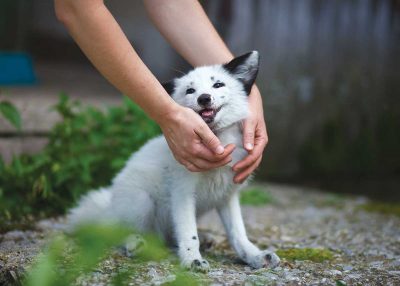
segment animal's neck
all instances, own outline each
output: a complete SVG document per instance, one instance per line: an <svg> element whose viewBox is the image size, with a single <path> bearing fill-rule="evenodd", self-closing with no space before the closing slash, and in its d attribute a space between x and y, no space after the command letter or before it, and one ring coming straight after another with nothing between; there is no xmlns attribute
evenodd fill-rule
<svg viewBox="0 0 400 286"><path fill-rule="evenodd" d="M213 132L216 134L216 135L220 140L223 145L226 145L232 143L236 145L237 146L242 146L242 132L241 123L237 122Z"/></svg>

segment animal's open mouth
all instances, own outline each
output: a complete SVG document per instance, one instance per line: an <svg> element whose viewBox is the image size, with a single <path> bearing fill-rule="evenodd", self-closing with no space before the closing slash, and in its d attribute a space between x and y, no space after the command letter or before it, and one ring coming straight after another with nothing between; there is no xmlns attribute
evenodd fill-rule
<svg viewBox="0 0 400 286"><path fill-rule="evenodd" d="M206 108L199 111L198 112L198 113L207 124L213 122L215 117L217 113L221 110L222 106L216 109L214 108Z"/></svg>

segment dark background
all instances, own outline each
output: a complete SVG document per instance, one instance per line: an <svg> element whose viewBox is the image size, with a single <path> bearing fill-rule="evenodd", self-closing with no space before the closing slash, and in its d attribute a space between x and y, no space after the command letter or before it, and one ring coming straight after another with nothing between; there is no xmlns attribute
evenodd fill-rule
<svg viewBox="0 0 400 286"><path fill-rule="evenodd" d="M229 0L200 1L217 29L235 54L257 49L262 56L261 67L257 83L264 97L264 106L270 140L262 165L257 174L257 179L312 185L339 192L366 194L386 200L400 200L400 0L258 0L251 1ZM9 96L22 110L26 123L24 130L28 134L22 139L0 138L1 154L7 159L12 153L37 152L47 141L40 136L58 119L47 115L47 109L42 109L56 100L58 92L64 91L86 103L97 105L119 103L121 96L91 66L54 15L53 0L1 0L0 5L0 51L25 51L32 56L38 83L28 87L1 87L0 92ZM140 1L105 1L138 52L152 71L163 81L177 75L177 70L186 70L190 67L172 50L149 22ZM4 120L0 120L0 132L10 128Z"/></svg>

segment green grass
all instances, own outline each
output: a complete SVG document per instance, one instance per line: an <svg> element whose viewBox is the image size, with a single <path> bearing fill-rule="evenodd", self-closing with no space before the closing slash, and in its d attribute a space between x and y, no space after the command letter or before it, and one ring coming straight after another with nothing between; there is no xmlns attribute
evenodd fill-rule
<svg viewBox="0 0 400 286"><path fill-rule="evenodd" d="M283 258L290 261L301 260L307 260L320 263L321 262L328 261L333 259L333 254L330 250L321 248L291 248L287 249L282 249L277 251L276 254L281 258Z"/></svg>
<svg viewBox="0 0 400 286"><path fill-rule="evenodd" d="M261 206L269 204L273 202L274 201L272 196L270 193L259 187L254 187L249 189L248 189L241 192L240 197L240 202L242 205Z"/></svg>
<svg viewBox="0 0 400 286"><path fill-rule="evenodd" d="M36 261L26 275L22 285L27 286L66 286L73 285L79 277L90 277L93 272L101 271L101 263L108 257L112 256L118 246L124 245L124 243L133 232L133 230L117 225L103 225L98 224L83 226L70 235L58 235L47 245L46 250L37 257ZM162 241L153 235L144 235L145 245L140 251L136 252L134 258L125 258L122 265L116 265L112 270L115 274L111 281L107 281L107 285L128 285L132 280L132 275L142 277L147 271L147 261L160 262L171 257L170 253ZM176 277L174 281L167 284L169 285L198 285L196 278L189 272L183 271L178 265L171 262L168 272ZM121 271L123 267L127 271Z"/></svg>

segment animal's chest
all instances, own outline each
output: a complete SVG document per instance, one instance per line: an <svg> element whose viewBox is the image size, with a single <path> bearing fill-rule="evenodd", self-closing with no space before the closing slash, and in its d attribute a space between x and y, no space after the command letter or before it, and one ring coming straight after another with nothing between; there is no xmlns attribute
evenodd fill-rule
<svg viewBox="0 0 400 286"><path fill-rule="evenodd" d="M233 173L230 167L224 167L213 171L202 174L196 186L196 202L197 212L200 214L223 203L229 197L232 192L234 188L233 179Z"/></svg>

